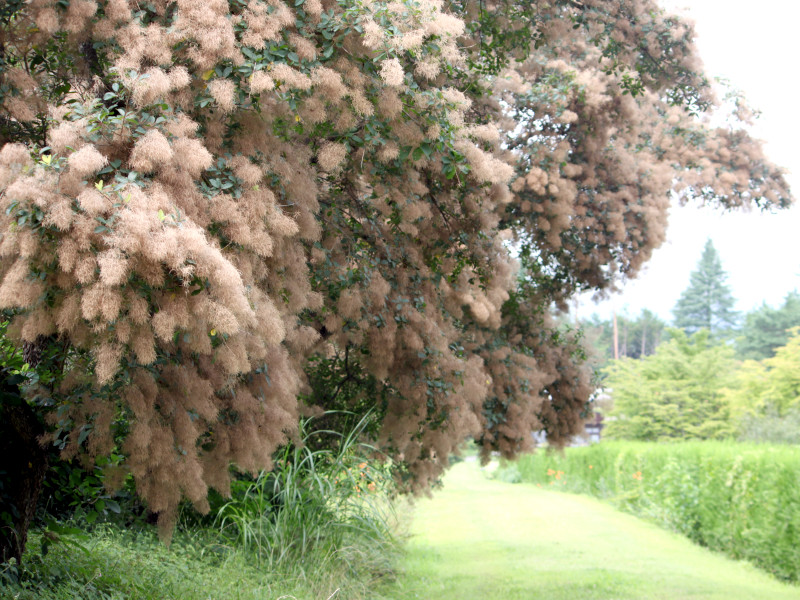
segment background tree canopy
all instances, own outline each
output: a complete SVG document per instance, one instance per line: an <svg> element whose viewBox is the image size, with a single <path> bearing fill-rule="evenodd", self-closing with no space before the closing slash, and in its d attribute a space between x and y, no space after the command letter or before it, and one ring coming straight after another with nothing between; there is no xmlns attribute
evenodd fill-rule
<svg viewBox="0 0 800 600"><path fill-rule="evenodd" d="M617 348L620 357L640 358L653 354L666 335L665 329L666 323L651 311L644 308L639 315L634 317L624 314L617 314ZM609 361L615 358L614 341L614 318L604 320L594 314L587 322L581 324L587 343L594 351L591 361L601 368L607 365Z"/></svg>
<svg viewBox="0 0 800 600"><path fill-rule="evenodd" d="M692 42L693 28L647 0L556 2L283 0L18 0L0 7L0 236L0 305L9 319L7 337L53 376L22 384L28 405L64 458L79 457L88 465L115 450L125 459L109 471L109 487L131 473L139 493L169 532L182 498L206 511L209 487L228 493L232 466L251 473L270 466L274 451L296 434L300 412L331 408L375 411L371 433L378 448L398 462L398 478L412 490L426 486L440 474L453 447L468 434L508 457L531 446L531 431L544 430L557 445L579 430L592 392L579 343L558 328L550 312L579 291L608 289L621 278L632 277L664 238L669 194L722 206L785 207L791 201L784 179L742 127L740 105L724 127L712 128L696 117L717 106Z"/></svg>
<svg viewBox="0 0 800 600"><path fill-rule="evenodd" d="M758 361L746 360L737 374L736 380L727 392L732 405L738 413L771 414L782 418L790 412L800 410L800 329L794 328L789 332L790 338L786 344L776 349L774 356Z"/></svg>
<svg viewBox="0 0 800 600"><path fill-rule="evenodd" d="M744 322L736 342L737 353L740 358L757 360L771 357L777 348L786 344L791 336L790 329L800 326L800 295L796 292L792 292L786 297L782 306L774 308L765 304L745 315Z"/></svg>
<svg viewBox="0 0 800 600"><path fill-rule="evenodd" d="M682 330L671 330L672 338L658 347L654 355L637 360L625 359L614 361L606 370L605 385L612 395L614 402L604 434L609 438L654 441L669 439L716 439L729 437L735 431L729 420L729 406L722 389L730 382L734 368L733 351L729 346L711 344L708 330L702 330L689 338Z"/></svg>

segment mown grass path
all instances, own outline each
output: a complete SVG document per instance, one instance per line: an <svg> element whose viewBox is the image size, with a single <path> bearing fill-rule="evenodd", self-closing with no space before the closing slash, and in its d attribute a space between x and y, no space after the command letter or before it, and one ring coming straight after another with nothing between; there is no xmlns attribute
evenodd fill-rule
<svg viewBox="0 0 800 600"><path fill-rule="evenodd" d="M687 540L588 497L544 490L528 484L509 484L486 479L475 463L459 463L448 473L444 487L432 499L420 501L414 510L411 537L397 582L380 592L391 600L534 600L591 600L662 599L745 600L800 599L800 589L777 581L745 563L733 561L693 544Z"/></svg>

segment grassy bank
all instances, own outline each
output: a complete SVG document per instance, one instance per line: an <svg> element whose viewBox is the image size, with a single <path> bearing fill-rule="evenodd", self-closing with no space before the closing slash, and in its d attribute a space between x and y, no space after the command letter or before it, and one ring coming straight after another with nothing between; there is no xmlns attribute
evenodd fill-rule
<svg viewBox="0 0 800 600"><path fill-rule="evenodd" d="M217 531L200 529L178 533L168 547L159 541L154 531L127 531L118 527L102 526L78 537L67 537L50 545L45 556L41 552L42 531L33 531L22 565L0 565L0 598L21 600L270 600L281 598L303 600L337 598L356 600L372 599L374 586L389 573L399 549L385 545L378 549L359 537L351 538L352 543L340 543L333 552L312 546L312 540L307 541L308 554L302 557L269 562L262 560L250 549L226 542Z"/></svg>
<svg viewBox="0 0 800 600"><path fill-rule="evenodd" d="M772 446L714 442L692 442L669 444L618 442L605 442L590 447L567 449L564 455L540 453L523 458L504 475L544 487L588 494L612 500L618 506L681 533L699 544L724 552L734 558L747 560L783 579L794 581L800 580L800 548L797 543L800 527L800 449L788 446Z"/></svg>
<svg viewBox="0 0 800 600"><path fill-rule="evenodd" d="M445 487L429 500L421 501L416 508L407 555L401 565L400 578L391 586L382 588L383 597L395 600L427 599L446 600L529 600L536 597L551 600L673 600L677 598L699 600L800 599L800 589L778 581L746 563L733 561L693 544L681 536L620 512L605 503L585 496L557 493L530 485L513 485L499 481L487 481L475 464L457 464L445 479Z"/></svg>
<svg viewBox="0 0 800 600"><path fill-rule="evenodd" d="M250 554L217 544L200 536L178 536L168 549L152 535L130 533L115 529L105 528L94 532L83 541L84 551L71 546L55 545L45 557L31 552L20 569L10 566L0 567L0 598L32 600L274 600L278 598L317 599L338 598L361 599L372 598L371 591L382 571L350 570L347 565L364 567L364 550L356 547L342 549L351 555L321 565L314 556L279 570L269 570L259 566ZM33 535L33 544L38 543L38 535Z"/></svg>
<svg viewBox="0 0 800 600"><path fill-rule="evenodd" d="M40 515L21 565L0 565L0 598L27 600L97 599L104 600L206 600L295 598L299 599L347 598L353 600L371 599L376 582L390 574L400 547L395 534L397 521L390 497L394 489L390 466L369 456L374 450L358 441L363 419L349 436L325 433L336 437L326 445L308 435L304 445L289 445L275 455L275 468L256 477L241 475L232 483L230 498L210 494L211 511L204 517L186 507L169 548L158 541L154 525L148 523L147 513L135 508L136 499L101 523L86 517L86 510L77 510L62 523L49 514Z"/></svg>
<svg viewBox="0 0 800 600"><path fill-rule="evenodd" d="M100 528L80 541L82 551L71 545L55 544L44 557L35 551L40 539L38 531L34 533L22 566L5 565L0 580L0 597L24 600L121 599L142 600L179 599L196 600L232 598L248 599L275 598L285 593L302 594L310 591L307 582L299 581L282 574L264 574L242 552L206 544L208 540L193 540L186 536L178 536L168 550L154 535L130 533L110 528Z"/></svg>

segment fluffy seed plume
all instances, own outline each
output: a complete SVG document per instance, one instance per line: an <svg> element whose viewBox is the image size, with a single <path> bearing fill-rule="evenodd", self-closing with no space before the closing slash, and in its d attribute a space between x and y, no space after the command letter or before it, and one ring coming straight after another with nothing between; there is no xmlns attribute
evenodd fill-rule
<svg viewBox="0 0 800 600"><path fill-rule="evenodd" d="M339 169L347 156L347 149L344 144L333 142L328 142L321 147L317 155L318 163L323 170L329 172L333 172Z"/></svg>
<svg viewBox="0 0 800 600"><path fill-rule="evenodd" d="M136 142L130 159L130 163L133 168L139 171L146 172L151 172L159 169L171 162L173 156L173 152L167 139L161 132L155 129L151 129Z"/></svg>
<svg viewBox="0 0 800 600"><path fill-rule="evenodd" d="M392 87L398 87L404 84L404 74L402 66L397 58L392 58L390 59L386 59L382 62L381 67L380 74L385 84Z"/></svg>
<svg viewBox="0 0 800 600"><path fill-rule="evenodd" d="M68 162L71 169L78 177L83 178L93 174L102 168L108 163L107 158L103 155L92 145L86 145L69 156Z"/></svg>

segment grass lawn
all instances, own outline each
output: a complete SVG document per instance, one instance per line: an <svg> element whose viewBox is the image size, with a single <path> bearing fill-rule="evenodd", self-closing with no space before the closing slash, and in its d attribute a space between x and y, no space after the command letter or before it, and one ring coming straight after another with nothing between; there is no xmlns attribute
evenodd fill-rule
<svg viewBox="0 0 800 600"><path fill-rule="evenodd" d="M709 600L800 599L800 588L784 584L745 563L733 561L695 545L684 538L626 514L592 498L546 490L529 484L510 484L486 479L476 463L459 463L446 476L444 488L435 493L432 499L420 501L414 510L407 556L401 565L396 583L380 592L391 600L423 599L428 600L550 600L699 599Z"/></svg>

